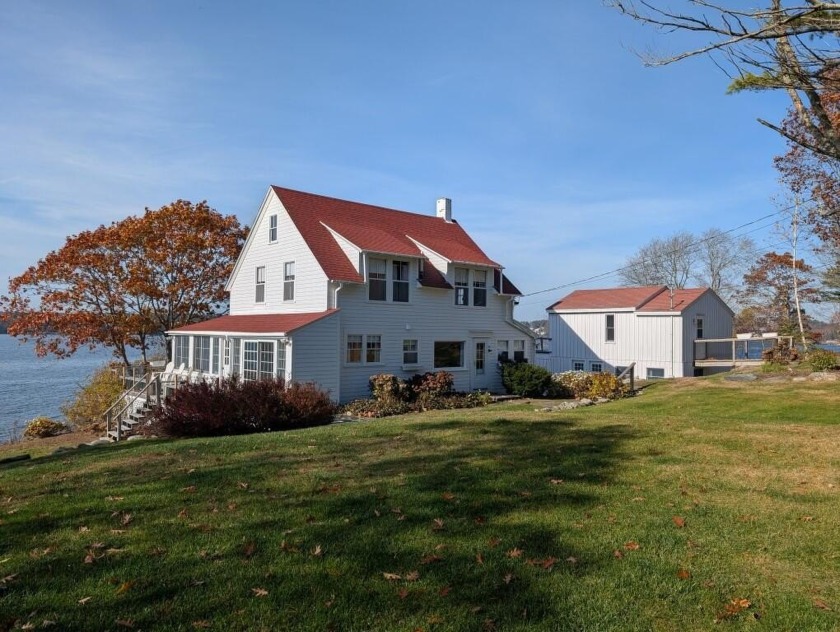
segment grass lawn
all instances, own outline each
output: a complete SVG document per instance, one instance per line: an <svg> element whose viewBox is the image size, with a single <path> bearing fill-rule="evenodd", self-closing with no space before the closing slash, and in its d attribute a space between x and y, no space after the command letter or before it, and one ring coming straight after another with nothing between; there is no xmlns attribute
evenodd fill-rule
<svg viewBox="0 0 840 632"><path fill-rule="evenodd" d="M535 412L538 402L500 404L477 410L433 412L284 433L208 440L134 442L0 465L0 629L103 630L707 630L711 629L840 630L840 383L735 383L713 378L656 383L634 399L564 412Z"/></svg>

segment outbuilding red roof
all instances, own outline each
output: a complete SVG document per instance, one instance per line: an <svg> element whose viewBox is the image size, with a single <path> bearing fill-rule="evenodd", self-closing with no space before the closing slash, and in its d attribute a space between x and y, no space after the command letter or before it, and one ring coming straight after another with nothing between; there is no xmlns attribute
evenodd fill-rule
<svg viewBox="0 0 840 632"><path fill-rule="evenodd" d="M416 257L423 257L417 243L452 261L499 268L501 266L489 258L456 221L448 222L437 216L413 213L344 200L273 186L272 190L278 197L326 274L331 280L357 282L365 282L329 231L334 231L364 251Z"/></svg>
<svg viewBox="0 0 840 632"><path fill-rule="evenodd" d="M188 325L172 330L166 333L189 333L216 332L258 334L270 334L285 335L329 316L339 311L338 309L330 309L323 312L309 313L265 314L241 315L227 315L201 322Z"/></svg>
<svg viewBox="0 0 840 632"><path fill-rule="evenodd" d="M666 285L654 286L628 287L587 290L576 290L549 307L549 311L589 310L630 309L642 312L667 311L681 312L709 289L705 288L693 288L675 289L672 297Z"/></svg>

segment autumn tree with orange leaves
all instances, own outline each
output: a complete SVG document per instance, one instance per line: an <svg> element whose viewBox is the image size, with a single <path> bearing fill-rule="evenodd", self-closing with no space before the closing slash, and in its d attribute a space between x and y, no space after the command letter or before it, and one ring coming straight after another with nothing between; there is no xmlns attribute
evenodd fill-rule
<svg viewBox="0 0 840 632"><path fill-rule="evenodd" d="M164 331L208 318L225 310L227 298L223 288L248 232L233 215L224 216L204 203L178 200L157 210L147 209L142 216L130 216L123 220L69 237L64 245L9 282L8 295L0 297L0 318L9 321L8 333L19 338L35 340L38 355L69 356L82 347L106 346L112 349L116 357L128 364L128 348L139 349L144 359L152 341Z"/></svg>
<svg viewBox="0 0 840 632"><path fill-rule="evenodd" d="M819 292L813 285L813 268L801 259L796 259L795 266L793 256L787 252L782 254L771 252L763 255L750 269L744 277L745 288L743 297L747 306L743 314L750 314L751 328L767 331L773 330L788 334L792 334L796 328L797 319L796 302L794 294L794 278L796 278L800 300L804 302L813 302L819 300Z"/></svg>

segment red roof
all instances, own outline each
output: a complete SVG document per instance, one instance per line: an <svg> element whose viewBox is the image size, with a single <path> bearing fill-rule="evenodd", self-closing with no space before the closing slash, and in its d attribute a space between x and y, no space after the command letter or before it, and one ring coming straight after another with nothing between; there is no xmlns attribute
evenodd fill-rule
<svg viewBox="0 0 840 632"><path fill-rule="evenodd" d="M576 290L549 307L549 311L629 309L643 312L662 311L673 311L680 312L706 292L708 288L697 288L675 289L673 293L673 303L667 285L654 286L628 287L588 290Z"/></svg>
<svg viewBox="0 0 840 632"><path fill-rule="evenodd" d="M256 334L287 334L340 311L336 309L330 309L323 312L311 313L262 314L242 315L226 315L213 319L180 327L166 333L187 333L220 332Z"/></svg>
<svg viewBox="0 0 840 632"><path fill-rule="evenodd" d="M448 222L436 216L406 212L272 186L273 190L280 200L329 279L338 281L365 282L330 233L331 229L364 251L418 257L423 256L415 241L451 261L494 267L501 267L481 250L456 221Z"/></svg>

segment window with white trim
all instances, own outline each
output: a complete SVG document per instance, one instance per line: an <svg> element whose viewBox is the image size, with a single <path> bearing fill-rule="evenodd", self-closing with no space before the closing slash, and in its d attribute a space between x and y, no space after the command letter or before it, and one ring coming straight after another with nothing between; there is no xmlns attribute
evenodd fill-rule
<svg viewBox="0 0 840 632"><path fill-rule="evenodd" d="M584 371L585 369L585 363L582 361L574 361L572 370L575 371Z"/></svg>
<svg viewBox="0 0 840 632"><path fill-rule="evenodd" d="M513 360L516 362L523 362L525 359L525 340L513 340Z"/></svg>
<svg viewBox="0 0 840 632"><path fill-rule="evenodd" d="M600 362L591 362L590 365L590 372L595 373L601 373L603 369L603 364Z"/></svg>
<svg viewBox="0 0 840 632"><path fill-rule="evenodd" d="M286 342L278 341L276 344L277 349L276 372L277 376L281 378L285 378L286 360Z"/></svg>
<svg viewBox="0 0 840 632"><path fill-rule="evenodd" d="M276 242L278 237L278 216L276 214L269 216L269 242L272 243Z"/></svg>
<svg viewBox="0 0 840 632"><path fill-rule="evenodd" d="M192 368L205 372L209 372L210 366L210 336L194 336L193 341L193 357Z"/></svg>
<svg viewBox="0 0 840 632"><path fill-rule="evenodd" d="M230 342L223 338L220 341L222 345L223 349L223 362L224 366L230 366Z"/></svg>
<svg viewBox="0 0 840 632"><path fill-rule="evenodd" d="M418 364L419 357L418 348L418 339L403 339L403 365L414 365Z"/></svg>
<svg viewBox="0 0 840 632"><path fill-rule="evenodd" d="M270 341L250 341L244 341L243 358L243 367L242 376L243 380L247 381L274 378L274 343Z"/></svg>
<svg viewBox="0 0 840 632"><path fill-rule="evenodd" d="M257 266L255 273L255 303L264 303L265 299L265 266Z"/></svg>
<svg viewBox="0 0 840 632"><path fill-rule="evenodd" d="M487 270L473 270L473 306L484 307L487 303Z"/></svg>
<svg viewBox="0 0 840 632"><path fill-rule="evenodd" d="M210 371L213 374L219 374L220 372L219 362L220 356L220 350L219 346L222 339L217 338L213 338L211 342L212 344L211 352Z"/></svg>
<svg viewBox="0 0 840 632"><path fill-rule="evenodd" d="M434 369L443 369L464 368L465 348L465 341L434 341Z"/></svg>
<svg viewBox="0 0 840 632"><path fill-rule="evenodd" d="M605 342L615 342L615 314L606 314L605 319Z"/></svg>
<svg viewBox="0 0 840 632"><path fill-rule="evenodd" d="M455 305L460 306L469 306L469 270L465 268L458 268L456 267L454 271L455 301Z"/></svg>
<svg viewBox="0 0 840 632"><path fill-rule="evenodd" d="M696 339L702 339L704 336L704 318L701 314L696 317Z"/></svg>
<svg viewBox="0 0 840 632"><path fill-rule="evenodd" d="M409 262L405 261L394 260L392 263L392 301L397 302L409 302Z"/></svg>
<svg viewBox="0 0 840 632"><path fill-rule="evenodd" d="M356 334L348 334L346 338L346 354L345 361L349 364L357 364L362 362L362 356L363 336Z"/></svg>
<svg viewBox="0 0 840 632"><path fill-rule="evenodd" d="M366 347L365 362L369 364L381 363L381 335L366 335Z"/></svg>
<svg viewBox="0 0 840 632"><path fill-rule="evenodd" d="M173 365L177 370L182 365L185 367L189 365L189 336L173 336Z"/></svg>
<svg viewBox="0 0 840 632"><path fill-rule="evenodd" d="M509 360L509 340L496 340L498 354L497 357L499 362L505 362Z"/></svg>
<svg viewBox="0 0 840 632"><path fill-rule="evenodd" d="M664 368L653 368L649 367L646 371L646 379L662 379L665 377L665 373Z"/></svg>
<svg viewBox="0 0 840 632"><path fill-rule="evenodd" d="M295 261L284 262L284 278L283 301L294 301L295 270Z"/></svg>
<svg viewBox="0 0 840 632"><path fill-rule="evenodd" d="M232 375L241 375L241 339L235 337L232 341L232 349L231 353L232 357Z"/></svg>
<svg viewBox="0 0 840 632"><path fill-rule="evenodd" d="M387 260L378 258L369 258L368 265L369 300L376 301L385 301L387 298Z"/></svg>

